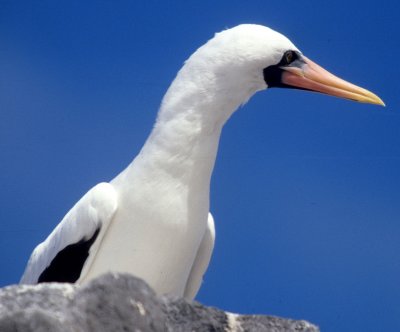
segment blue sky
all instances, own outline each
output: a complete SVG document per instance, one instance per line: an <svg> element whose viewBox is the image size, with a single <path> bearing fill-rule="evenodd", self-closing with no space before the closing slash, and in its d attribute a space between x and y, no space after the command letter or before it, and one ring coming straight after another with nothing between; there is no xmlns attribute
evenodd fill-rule
<svg viewBox="0 0 400 332"><path fill-rule="evenodd" d="M214 256L197 300L233 312L270 314L311 320L325 331L400 331L400 167L399 38L398 4L394 1L314 1L231 1L169 1L1 1L0 6L0 184L0 260L0 286L17 283L32 249L42 241L77 200L96 183L109 180L125 167L137 153L151 129L161 98L185 59L216 32L241 23L256 23L269 26L285 34L309 57L337 75L377 93L387 104L387 108L350 102L316 94L278 89L259 93L234 115L224 128L212 182L211 207L216 221L217 239Z"/></svg>

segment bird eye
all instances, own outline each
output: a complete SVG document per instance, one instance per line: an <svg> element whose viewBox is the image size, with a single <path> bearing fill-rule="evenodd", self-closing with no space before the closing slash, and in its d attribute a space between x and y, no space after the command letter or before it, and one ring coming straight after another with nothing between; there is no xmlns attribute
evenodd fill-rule
<svg viewBox="0 0 400 332"><path fill-rule="evenodd" d="M295 59L296 55L294 51L286 51L284 54L284 60L286 64L288 64L292 63Z"/></svg>

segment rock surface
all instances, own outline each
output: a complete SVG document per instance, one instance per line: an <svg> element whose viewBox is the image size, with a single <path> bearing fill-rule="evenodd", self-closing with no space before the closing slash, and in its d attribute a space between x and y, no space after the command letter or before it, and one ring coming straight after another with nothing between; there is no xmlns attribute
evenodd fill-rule
<svg viewBox="0 0 400 332"><path fill-rule="evenodd" d="M167 296L159 297L141 280L126 274L107 274L96 279L81 288L71 284L50 283L31 286L25 285L18 285L6 287L0 290L0 331L5 332L19 331L24 332L59 332L95 331L158 332L214 331L229 332L261 331L270 332L310 332L319 331L317 327L307 322L260 315L238 315L225 312L215 308L204 306L196 302L191 302Z"/></svg>

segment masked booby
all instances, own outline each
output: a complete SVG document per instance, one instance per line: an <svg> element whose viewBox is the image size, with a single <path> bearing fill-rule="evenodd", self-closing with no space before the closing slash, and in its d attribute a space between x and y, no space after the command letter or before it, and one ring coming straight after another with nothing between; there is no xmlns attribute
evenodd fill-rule
<svg viewBox="0 0 400 332"><path fill-rule="evenodd" d="M361 102L383 105L382 100L374 94L336 77L306 57L288 38L269 28L260 25L244 24L218 33L189 57L164 96L153 130L139 153L128 167L108 183L100 183L88 191L66 215L44 242L38 245L31 255L21 282L29 284L55 281L81 284L107 271L128 272L144 279L160 294L168 293L193 299L198 291L212 254L215 239L214 220L209 211L209 199L210 181L216 157L222 127L232 114L258 91L276 87L309 90Z"/></svg>

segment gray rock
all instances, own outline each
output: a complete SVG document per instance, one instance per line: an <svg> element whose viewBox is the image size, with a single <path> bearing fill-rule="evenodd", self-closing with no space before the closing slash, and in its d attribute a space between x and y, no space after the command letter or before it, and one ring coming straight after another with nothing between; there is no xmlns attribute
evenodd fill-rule
<svg viewBox="0 0 400 332"><path fill-rule="evenodd" d="M100 331L153 332L219 331L228 332L262 331L269 332L312 332L319 331L317 327L307 322L260 315L238 315L222 311L218 309L204 306L199 303L167 296L159 297L147 285L144 281L127 274L106 274L81 287L70 284L52 283L33 285L19 285L11 286L0 289L0 332L57 332Z"/></svg>

